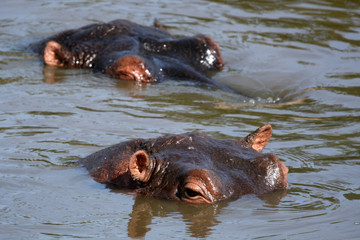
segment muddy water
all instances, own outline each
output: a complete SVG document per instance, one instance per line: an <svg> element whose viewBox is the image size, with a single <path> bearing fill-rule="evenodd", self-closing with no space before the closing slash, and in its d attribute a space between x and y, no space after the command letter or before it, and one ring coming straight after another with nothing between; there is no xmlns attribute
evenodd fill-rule
<svg viewBox="0 0 360 240"><path fill-rule="evenodd" d="M341 1L177 1L124 1L120 4L103 1L48 1L2 0L0 7L0 239L15 239L129 238L138 237L152 238L267 239L358 239L360 235L360 5L356 0ZM244 136L264 123L272 123L274 130L273 139L264 151L276 153L290 169L288 178L291 185L286 193L274 193L263 197L247 196L232 202L224 202L210 206L197 206L140 197L128 192L108 188L93 181L82 168L76 166L77 160L97 150L125 140L141 137L155 137L170 133L201 131L218 138L231 139ZM227 65L223 71L215 74L214 78L252 97L249 101L240 96L187 83L170 81L156 85L141 86L108 78L85 70L52 69L43 66L39 59L25 48L28 44L58 31L96 22L110 21L117 18L124 18L149 26L156 17L175 35L189 36L199 33L210 34L220 45Z"/></svg>

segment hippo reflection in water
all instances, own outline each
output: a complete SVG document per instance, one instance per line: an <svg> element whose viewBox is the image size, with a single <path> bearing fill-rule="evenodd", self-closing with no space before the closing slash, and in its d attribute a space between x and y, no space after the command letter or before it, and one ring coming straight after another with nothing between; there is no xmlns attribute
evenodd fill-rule
<svg viewBox="0 0 360 240"><path fill-rule="evenodd" d="M263 194L274 190L287 188L288 184L287 179L288 168L273 154L264 154L260 152L270 140L272 129L270 125L264 125L243 139L233 140L217 140L200 133L188 133L176 135L169 135L152 139L137 139L121 143L96 152L81 160L81 164L85 166L96 181L115 185L119 188L126 189L135 189L138 193L153 197L176 200L192 203L213 203L227 199L235 199L246 194Z"/></svg>
<svg viewBox="0 0 360 240"><path fill-rule="evenodd" d="M235 91L205 75L213 71L222 69L224 64L218 44L206 35L197 35L193 37L175 37L163 30L159 23L155 21L155 27L147 27L125 20L116 20L108 23L88 25L78 29L67 30L32 45L32 49L42 56L45 64L57 67L80 68L90 68L116 78L148 83L158 82L165 78L190 80L203 83L209 86L217 87L231 92Z"/></svg>

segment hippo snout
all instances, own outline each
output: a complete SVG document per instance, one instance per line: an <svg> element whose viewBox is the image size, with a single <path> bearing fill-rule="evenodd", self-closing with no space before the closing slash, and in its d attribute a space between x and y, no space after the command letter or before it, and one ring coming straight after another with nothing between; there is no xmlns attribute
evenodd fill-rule
<svg viewBox="0 0 360 240"><path fill-rule="evenodd" d="M266 176L265 177L266 186L271 189L284 189L288 187L287 177L288 169L285 165L276 155L272 154L268 154L268 158L263 159L266 161L267 160L268 162L263 164L268 167L266 167L266 173L262 176Z"/></svg>

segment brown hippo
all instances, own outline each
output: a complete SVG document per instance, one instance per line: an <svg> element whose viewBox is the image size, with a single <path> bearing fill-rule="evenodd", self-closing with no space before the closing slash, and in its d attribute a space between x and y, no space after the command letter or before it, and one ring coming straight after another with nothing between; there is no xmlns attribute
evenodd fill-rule
<svg viewBox="0 0 360 240"><path fill-rule="evenodd" d="M264 125L243 139L233 140L217 140L200 133L188 133L176 135L169 135L152 139L137 139L124 142L96 152L81 160L81 164L87 168L93 178L98 182L111 184L123 189L135 189L138 193L153 197L183 201L191 203L212 203L227 199L234 199L246 194L261 194L278 189L284 189L288 187L287 176L288 168L273 154L262 154L261 152L271 137L272 129L270 125Z"/></svg>
<svg viewBox="0 0 360 240"><path fill-rule="evenodd" d="M206 35L199 35L184 38L172 36L161 27L159 23L155 21L155 27L147 27L125 20L115 20L108 23L94 24L62 32L32 45L32 49L43 57L44 63L51 66L75 68L90 68L116 78L148 83L158 82L165 78L191 80L204 83L210 86L221 88L228 91L235 92L226 86L204 75L215 70L221 70L224 64L218 44Z"/></svg>

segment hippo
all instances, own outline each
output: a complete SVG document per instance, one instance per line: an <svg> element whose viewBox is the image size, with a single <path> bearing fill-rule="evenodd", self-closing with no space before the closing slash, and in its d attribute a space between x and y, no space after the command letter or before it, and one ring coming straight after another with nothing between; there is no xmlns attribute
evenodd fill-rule
<svg viewBox="0 0 360 240"><path fill-rule="evenodd" d="M193 132L175 135L167 135L150 139L134 139L117 144L94 153L80 160L80 164L86 168L95 181L122 189L129 189L146 196L192 203L205 203L210 204L229 199L236 199L247 194L261 195L275 190L286 189L288 185L287 178L288 168L280 161L276 155L269 153L264 154L260 152L269 141L272 133L272 126L268 124L259 128L244 138L233 140L220 140L214 139L203 133Z"/></svg>
<svg viewBox="0 0 360 240"><path fill-rule="evenodd" d="M223 89L230 92L236 91L212 79L205 74L221 70L224 65L219 45L208 35L198 35L191 37L173 37L156 20L153 27L147 27L122 19L105 23L92 24L80 28L64 31L31 45L31 49L41 55L45 64L56 67L79 68L91 68L96 72L100 72L112 77L124 80L131 80L144 83L153 83L168 79L189 80L202 83L209 86Z"/></svg>

